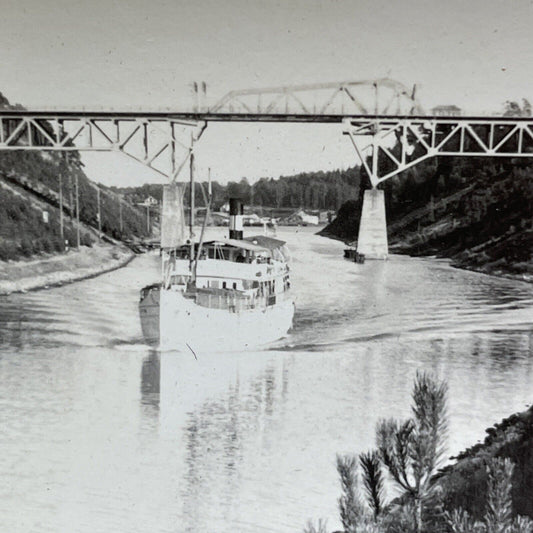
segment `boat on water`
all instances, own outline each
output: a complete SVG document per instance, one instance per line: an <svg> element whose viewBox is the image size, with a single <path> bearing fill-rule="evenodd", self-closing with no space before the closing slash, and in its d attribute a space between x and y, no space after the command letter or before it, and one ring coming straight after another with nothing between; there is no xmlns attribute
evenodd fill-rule
<svg viewBox="0 0 533 533"><path fill-rule="evenodd" d="M352 246L354 245L348 245L351 247L344 249L344 258L357 263L363 264L365 261L365 255L358 252L356 247Z"/></svg>
<svg viewBox="0 0 533 533"><path fill-rule="evenodd" d="M145 338L157 341L162 349L217 351L240 350L267 344L283 337L292 326L294 307L290 287L289 253L285 241L263 235L244 237L242 227L242 204L237 198L230 201L230 221L228 238L203 242L203 230L198 242L189 241L175 246L169 246L164 237L165 221L162 230L162 282L142 289L139 307L143 331ZM171 238L169 244L177 244L176 239Z"/></svg>

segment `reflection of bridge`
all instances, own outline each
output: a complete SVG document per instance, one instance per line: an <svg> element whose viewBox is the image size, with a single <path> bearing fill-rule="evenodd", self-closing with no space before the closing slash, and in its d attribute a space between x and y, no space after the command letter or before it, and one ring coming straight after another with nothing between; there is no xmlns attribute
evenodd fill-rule
<svg viewBox="0 0 533 533"><path fill-rule="evenodd" d="M416 92L393 80L376 80L305 85L230 92L210 108L198 106L192 110L176 111L53 111L13 109L0 109L0 150L72 150L113 151L123 153L174 181L184 168L207 125L212 122L330 123L339 124L350 140L374 188L365 195L359 238L359 250L368 256L385 257L387 252L384 200L382 191L376 190L377 185L424 160L438 155L469 156L533 157L533 118L511 117L438 117L425 115L416 97Z"/></svg>

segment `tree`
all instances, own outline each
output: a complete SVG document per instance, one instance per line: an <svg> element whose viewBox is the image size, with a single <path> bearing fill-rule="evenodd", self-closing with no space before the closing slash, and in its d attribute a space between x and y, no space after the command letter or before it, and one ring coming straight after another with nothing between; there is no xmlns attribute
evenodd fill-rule
<svg viewBox="0 0 533 533"><path fill-rule="evenodd" d="M413 402L412 409L413 417L407 421L385 420L378 423L377 434L378 448L381 459L395 483L413 503L415 528L418 533L423 532L423 507L431 500L435 493L432 478L444 457L447 434L447 383L437 381L424 373L417 373L412 396Z"/></svg>
<svg viewBox="0 0 533 533"><path fill-rule="evenodd" d="M337 468L340 478L342 494L338 501L340 516L345 533L356 533L356 529L362 512L359 502L357 491L357 465L355 456L343 456L337 455Z"/></svg>
<svg viewBox="0 0 533 533"><path fill-rule="evenodd" d="M529 101L525 97L522 100L522 107L518 102L514 101L506 101L504 104L504 111L503 115L509 117L528 117L532 115L532 107Z"/></svg>
<svg viewBox="0 0 533 533"><path fill-rule="evenodd" d="M533 533L533 521L526 517L518 516L513 518L511 489L514 466L508 458L492 458L487 466L488 477L486 493L487 497L485 515L482 522L475 521L468 512L461 508L444 514L446 521L453 533Z"/></svg>
<svg viewBox="0 0 533 533"><path fill-rule="evenodd" d="M384 508L384 502L383 498L384 490L384 480L381 468L380 456L376 450L362 454L358 457L363 471L363 479L367 500L372 511L375 521L377 521Z"/></svg>
<svg viewBox="0 0 533 533"><path fill-rule="evenodd" d="M303 533L327 533L327 521L322 519L319 519L316 525L310 520L308 521L306 526L303 531Z"/></svg>

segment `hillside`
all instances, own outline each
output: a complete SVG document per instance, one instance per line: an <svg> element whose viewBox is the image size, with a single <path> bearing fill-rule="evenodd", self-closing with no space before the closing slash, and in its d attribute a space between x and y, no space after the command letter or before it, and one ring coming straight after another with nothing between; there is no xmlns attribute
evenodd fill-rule
<svg viewBox="0 0 533 533"><path fill-rule="evenodd" d="M60 237L59 209L41 198L14 184L0 175L0 260L4 261L26 257L30 257L37 254L60 252L64 250L65 246ZM75 222L69 218L65 216L64 231L64 238L73 246L77 242ZM80 225L80 243L84 246L92 246L96 239L96 235L88 230L84 225ZM49 216L46 223L45 216Z"/></svg>
<svg viewBox="0 0 533 533"><path fill-rule="evenodd" d="M59 152L38 152L6 151L0 153L0 260L17 259L43 253L59 252L65 250L65 244L60 237L59 212L59 175L62 175L64 227L64 236L70 247L76 244L75 210L76 180L78 180L80 220L84 226L98 227L96 186L86 177L78 152L70 152L66 155ZM121 240L147 236L145 213L122 200L117 194L100 185L102 233L110 237ZM81 228L81 245L90 246L96 239L94 232ZM21 107L11 105L0 92L0 107Z"/></svg>
<svg viewBox="0 0 533 533"><path fill-rule="evenodd" d="M516 466L512 477L512 490L513 512L533 518L533 456L533 407L527 410L513 415L503 420L486 431L487 435L484 441L466 450L454 458L454 463L446 467L435 477L442 490L444 508L448 510L464 506L474 518L481 520L484 513L487 476L486 466L491 457L510 458Z"/></svg>
<svg viewBox="0 0 533 533"><path fill-rule="evenodd" d="M435 256L452 258L452 265L492 274L508 274L527 280L533 279L533 163L526 160L519 161L508 158L498 160L477 158L440 158L424 163L405 173L385 182L388 235L391 252L420 256ZM343 204L335 220L319 234L351 242L357 239L361 203L360 199Z"/></svg>

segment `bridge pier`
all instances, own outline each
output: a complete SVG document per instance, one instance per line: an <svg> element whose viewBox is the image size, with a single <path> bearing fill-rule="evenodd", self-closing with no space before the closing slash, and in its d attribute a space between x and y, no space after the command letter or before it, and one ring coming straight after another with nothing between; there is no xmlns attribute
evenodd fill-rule
<svg viewBox="0 0 533 533"><path fill-rule="evenodd" d="M388 255L388 245L384 191L375 188L364 191L364 196L357 245L357 252L364 255L366 259L387 259Z"/></svg>

